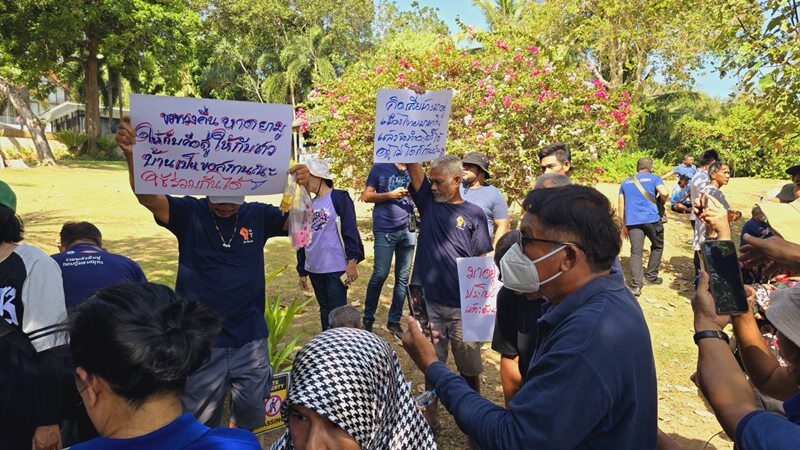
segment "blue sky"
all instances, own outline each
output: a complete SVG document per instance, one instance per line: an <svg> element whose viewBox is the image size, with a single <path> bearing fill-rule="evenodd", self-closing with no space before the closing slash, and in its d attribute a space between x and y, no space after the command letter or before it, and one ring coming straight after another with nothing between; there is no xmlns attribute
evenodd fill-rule
<svg viewBox="0 0 800 450"><path fill-rule="evenodd" d="M419 5L438 8L440 18L447 24L451 31L459 31L455 20L459 17L462 22L483 28L487 26L485 19L480 9L474 6L471 0L416 0ZM735 90L736 79L730 77L720 80L718 71L709 66L704 72L695 74L695 88L712 96L719 97L725 97ZM400 10L411 10L411 3L415 0L395 0Z"/></svg>

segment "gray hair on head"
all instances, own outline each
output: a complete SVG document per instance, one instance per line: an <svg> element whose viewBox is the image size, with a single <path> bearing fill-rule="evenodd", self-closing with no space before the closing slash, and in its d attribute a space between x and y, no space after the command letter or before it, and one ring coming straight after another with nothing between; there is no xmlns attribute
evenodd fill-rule
<svg viewBox="0 0 800 450"><path fill-rule="evenodd" d="M349 305L345 305L332 309L329 314L329 322L330 328L338 328L342 327L353 328L361 328L361 316L358 309Z"/></svg>
<svg viewBox="0 0 800 450"><path fill-rule="evenodd" d="M536 180L534 185L534 189L551 188L567 186L572 184L570 178L565 175L561 174L553 173L548 173L539 176Z"/></svg>
<svg viewBox="0 0 800 450"><path fill-rule="evenodd" d="M445 155L431 162L431 169L440 167L444 174L451 177L462 176L463 169L463 165L460 158L454 155Z"/></svg>

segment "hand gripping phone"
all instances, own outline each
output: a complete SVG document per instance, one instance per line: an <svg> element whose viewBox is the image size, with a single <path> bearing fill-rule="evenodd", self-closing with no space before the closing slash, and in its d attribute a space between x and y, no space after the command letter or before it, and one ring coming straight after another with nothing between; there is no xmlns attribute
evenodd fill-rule
<svg viewBox="0 0 800 450"><path fill-rule="evenodd" d="M703 264L710 277L710 290L714 300L717 314L740 314L748 311L749 307L734 243L730 241L707 240L702 243L701 250Z"/></svg>
<svg viewBox="0 0 800 450"><path fill-rule="evenodd" d="M418 322L422 330L430 339L433 344L434 342L430 321L427 309L426 299L423 287L419 284L408 284L407 289L408 293L407 297L411 314Z"/></svg>

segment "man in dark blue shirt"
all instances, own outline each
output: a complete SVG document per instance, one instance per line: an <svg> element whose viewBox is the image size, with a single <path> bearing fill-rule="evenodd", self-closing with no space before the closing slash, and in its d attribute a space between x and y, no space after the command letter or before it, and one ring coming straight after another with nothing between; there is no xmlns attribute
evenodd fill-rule
<svg viewBox="0 0 800 450"><path fill-rule="evenodd" d="M382 163L373 165L366 181L366 185L361 198L366 202L375 204L373 211L374 263L373 271L367 287L363 323L366 330L371 332L381 291L390 271L393 256L395 260L395 278L392 299L386 327L388 331L399 336L403 333L400 323L417 235L415 231L416 220L413 214L414 204L410 198L408 189L410 177L404 164L396 163Z"/></svg>
<svg viewBox="0 0 800 450"><path fill-rule="evenodd" d="M751 236L764 239L772 236L773 235L770 227L766 220L765 215L758 206L754 206L751 211L752 217L743 225L740 236L740 246L746 245L745 234L749 234Z"/></svg>
<svg viewBox="0 0 800 450"><path fill-rule="evenodd" d="M100 231L94 224L87 222L68 222L61 227L59 251L61 252L50 256L60 265L63 280L66 306L68 310L74 308L94 294L98 289L117 284L131 282L145 283L147 280L140 266L132 260L124 256L111 253L102 248L102 236Z"/></svg>
<svg viewBox="0 0 800 450"><path fill-rule="evenodd" d="M584 185L532 190L524 202L528 210L522 219L520 241L508 251L501 261L503 280L513 285L512 289L537 292L547 299L544 312L537 325L537 343L523 386L505 409L482 397L468 388L464 380L437 360L432 346L410 317L403 341L406 350L434 387L440 400L453 415L460 428L486 450L597 448L651 450L656 448L657 422L657 394L655 369L649 332L641 310L626 287L621 274L610 274L610 268L621 247L620 229L606 196Z"/></svg>
<svg viewBox="0 0 800 450"><path fill-rule="evenodd" d="M211 427L220 426L227 391L231 391L231 423L238 427L252 430L264 425L264 399L270 385L271 375L266 339L269 333L264 319L265 295L264 248L269 237L286 235L288 216L272 205L244 202L244 197L214 197L200 198L159 195L135 194L139 202L153 213L156 222L174 234L178 241L179 254L176 293L183 298L197 301L211 307L224 318L223 327L214 345L209 360L187 380L182 399L184 410L193 413L198 420ZM127 117L121 124L115 139L126 156L131 187L134 187L132 146L135 142L134 131ZM290 169L301 186L307 186L309 178L308 168L301 165Z"/></svg>
<svg viewBox="0 0 800 450"><path fill-rule="evenodd" d="M457 258L479 256L493 251L484 212L479 206L464 201L460 195L463 167L460 159L453 155L447 155L432 162L430 173L426 178L422 167L417 163L407 165L411 180L411 195L420 212L421 225L412 278L412 283L421 284L426 294L428 311L432 326L441 333L436 349L436 355L440 361L446 362L448 357L448 343L452 349L456 366L463 377L477 393L480 389L480 374L483 370L479 342L464 342L461 324L461 305L457 266ZM426 415L433 428L437 429L436 406L435 402L426 411Z"/></svg>
<svg viewBox="0 0 800 450"><path fill-rule="evenodd" d="M651 173L653 164L652 158L644 157L637 160L637 174L623 181L620 185L618 211L623 227L623 235L629 238L631 243L630 267L632 279L630 284L632 291L637 298L640 294L643 284L659 285L664 281L658 276L664 244L664 228L659 215L656 198L660 197L662 201L666 201L669 193L661 178L657 175ZM646 271L643 271L642 261L645 236L651 243L650 255Z"/></svg>

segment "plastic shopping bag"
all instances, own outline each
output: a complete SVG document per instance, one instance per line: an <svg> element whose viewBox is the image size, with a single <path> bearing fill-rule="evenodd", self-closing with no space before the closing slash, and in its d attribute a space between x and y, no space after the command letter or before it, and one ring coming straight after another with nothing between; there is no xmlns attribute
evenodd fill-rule
<svg viewBox="0 0 800 450"><path fill-rule="evenodd" d="M294 190L291 195L291 205L289 209L289 224L288 229L292 245L295 250L306 247L311 241L311 224L313 213L313 204L311 199L305 188L297 184L292 176L292 180L287 185L287 192L290 185L294 185ZM285 191L284 195L285 199L287 194ZM284 206L283 200L280 206Z"/></svg>

